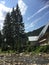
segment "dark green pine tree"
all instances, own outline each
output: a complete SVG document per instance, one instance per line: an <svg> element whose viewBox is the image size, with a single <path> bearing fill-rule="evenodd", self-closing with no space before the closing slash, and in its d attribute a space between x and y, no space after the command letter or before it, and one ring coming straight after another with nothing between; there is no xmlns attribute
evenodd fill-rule
<svg viewBox="0 0 49 65"><path fill-rule="evenodd" d="M13 9L11 13L7 13L6 17L5 16L4 27L3 26L4 44L3 45L4 47L3 47L4 50L7 50L10 47L10 49L12 49L12 50L16 50L16 51L22 51L22 47L25 45L26 42L26 38L25 38L26 37L24 32L24 23L23 23L23 19L19 8L18 5L17 5L16 9L13 8ZM5 45L5 46L4 45Z"/></svg>
<svg viewBox="0 0 49 65"><path fill-rule="evenodd" d="M13 33L14 35L13 36L15 41L13 42L15 42L14 47L14 49L18 50L16 51L20 51L20 50L23 46L24 45L26 40L25 39L24 26L23 19L19 8L17 4L16 10L14 10L14 7L11 13L11 19L13 23ZM22 40L23 40L23 41L22 42Z"/></svg>
<svg viewBox="0 0 49 65"><path fill-rule="evenodd" d="M0 30L0 47L1 49L2 39L2 35Z"/></svg>
<svg viewBox="0 0 49 65"><path fill-rule="evenodd" d="M6 17L5 17L3 30L4 40L3 48L4 50L8 50L8 48L9 46L12 50L13 42L14 44L13 35L13 29L12 31L13 28L11 18L10 13L7 13ZM5 45L5 46L4 47L4 45Z"/></svg>
<svg viewBox="0 0 49 65"><path fill-rule="evenodd" d="M16 13L14 9L14 7L11 13L11 16L12 28L13 40L14 40L13 47L14 50L17 50L17 27L16 29L17 25L17 21L16 23L17 19Z"/></svg>

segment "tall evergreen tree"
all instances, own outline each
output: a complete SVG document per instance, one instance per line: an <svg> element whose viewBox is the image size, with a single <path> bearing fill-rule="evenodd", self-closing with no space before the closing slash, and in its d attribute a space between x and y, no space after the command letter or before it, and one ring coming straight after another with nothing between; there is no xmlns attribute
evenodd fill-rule
<svg viewBox="0 0 49 65"><path fill-rule="evenodd" d="M19 8L17 4L17 6L15 10L14 7L11 13L7 13L6 17L5 17L3 30L4 38L4 42L5 46L3 45L4 46L3 49L5 49L5 50L9 47L14 50L20 51L20 50L23 46L23 44L24 46L26 42L26 38L24 37L26 37L24 31L24 25L22 16Z"/></svg>
<svg viewBox="0 0 49 65"><path fill-rule="evenodd" d="M2 39L2 35L0 30L0 47L1 49Z"/></svg>
<svg viewBox="0 0 49 65"><path fill-rule="evenodd" d="M12 24L11 20L10 13L7 13L7 14L4 21L4 25L3 29L4 39L5 46L3 45L4 46L3 49L7 50L7 49L9 45L12 49L12 43L14 42L13 39L12 35L13 37L12 33L13 35L12 30Z"/></svg>
<svg viewBox="0 0 49 65"><path fill-rule="evenodd" d="M15 49L20 50L20 49L23 45L23 44L26 42L21 40L25 40L24 37L25 37L24 34L24 25L22 16L19 8L17 4L16 10L14 10L14 7L11 13L11 19L13 23L13 32L14 36L13 36L15 41L13 42L15 42L14 47Z"/></svg>

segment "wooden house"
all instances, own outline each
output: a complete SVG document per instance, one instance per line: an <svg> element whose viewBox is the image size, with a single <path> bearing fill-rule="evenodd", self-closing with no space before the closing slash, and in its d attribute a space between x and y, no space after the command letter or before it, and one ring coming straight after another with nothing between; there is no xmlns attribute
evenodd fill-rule
<svg viewBox="0 0 49 65"><path fill-rule="evenodd" d="M49 21L48 24L44 26L44 27L41 31L38 36L29 36L28 38L31 44L31 45L35 46L40 45L44 46L42 45L49 45ZM36 35L36 34L35 33L35 35Z"/></svg>

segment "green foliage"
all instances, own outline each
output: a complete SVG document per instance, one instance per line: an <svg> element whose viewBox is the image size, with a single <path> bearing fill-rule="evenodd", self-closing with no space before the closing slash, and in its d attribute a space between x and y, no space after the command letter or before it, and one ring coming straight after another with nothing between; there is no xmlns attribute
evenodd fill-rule
<svg viewBox="0 0 49 65"><path fill-rule="evenodd" d="M45 53L49 53L49 45L43 46L34 46L28 45L26 51L26 53L31 52L33 53L31 54L42 53L40 52Z"/></svg>
<svg viewBox="0 0 49 65"><path fill-rule="evenodd" d="M2 35L0 30L0 47L1 49L2 39Z"/></svg>
<svg viewBox="0 0 49 65"><path fill-rule="evenodd" d="M45 45L47 46L40 46L34 47L32 48L32 52L38 53L43 52L44 53L48 53L49 51L49 45Z"/></svg>
<svg viewBox="0 0 49 65"><path fill-rule="evenodd" d="M49 45L41 47L40 52L49 52Z"/></svg>
<svg viewBox="0 0 49 65"><path fill-rule="evenodd" d="M17 4L17 6L15 10L14 7L11 13L7 13L7 14L4 21L3 34L4 40L3 38L2 50L16 50L17 52L21 52L19 51L23 50L25 44L26 46L27 37L24 31L24 25L22 16L19 8ZM5 46L4 47L4 45L5 45Z"/></svg>

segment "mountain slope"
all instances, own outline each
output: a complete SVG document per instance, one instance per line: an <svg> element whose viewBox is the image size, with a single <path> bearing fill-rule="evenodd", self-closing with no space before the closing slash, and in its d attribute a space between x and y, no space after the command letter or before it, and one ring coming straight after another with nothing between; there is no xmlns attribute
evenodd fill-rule
<svg viewBox="0 0 49 65"><path fill-rule="evenodd" d="M44 27L43 25L41 28L40 26L40 28L30 32L26 33L28 37L29 36L38 36Z"/></svg>

